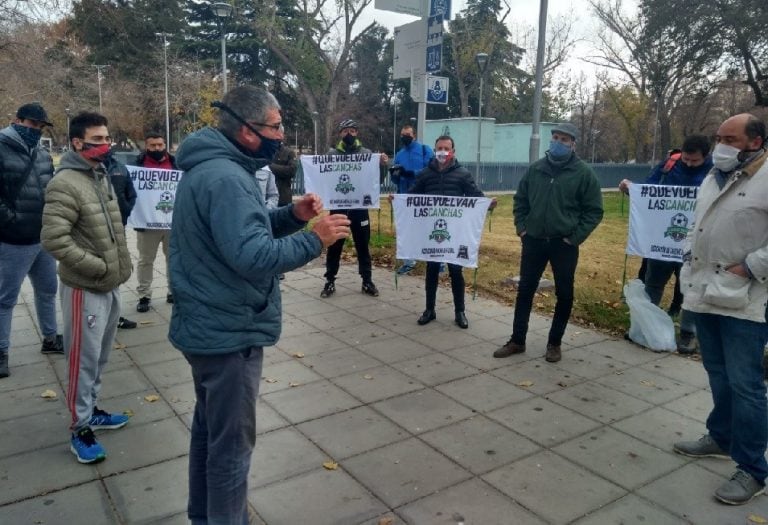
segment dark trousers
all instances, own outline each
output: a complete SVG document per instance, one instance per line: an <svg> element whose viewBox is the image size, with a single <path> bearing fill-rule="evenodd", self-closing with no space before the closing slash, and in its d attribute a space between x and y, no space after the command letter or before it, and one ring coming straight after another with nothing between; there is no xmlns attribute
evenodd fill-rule
<svg viewBox="0 0 768 525"><path fill-rule="evenodd" d="M684 298L680 288L680 267L674 272L675 276L675 281L673 299L668 310L670 315L674 315L680 311L683 303ZM648 269L649 259L643 257L637 278L646 284L646 277Z"/></svg>
<svg viewBox="0 0 768 525"><path fill-rule="evenodd" d="M188 516L193 525L248 525L247 501L247 482L251 457L256 437L256 414L255 410L262 367L263 351L262 347L254 347L238 352L216 355L184 355L191 366L197 400L192 423L189 464L189 487Z"/></svg>
<svg viewBox="0 0 768 525"><path fill-rule="evenodd" d="M525 344L530 314L536 290L547 263L551 264L555 283L556 303L554 315L548 339L549 344L560 345L572 308L574 297L574 277L578 259L579 249L559 238L553 239L537 239L525 234L522 238L522 251L520 273L520 281L515 305L512 341L519 344Z"/></svg>
<svg viewBox="0 0 768 525"><path fill-rule="evenodd" d="M372 278L372 266L369 245L371 232L369 214L367 209L360 210L331 210L332 214L343 214L347 215L351 222L350 228L357 255L359 272L364 282L369 282ZM334 281L338 272L345 239L340 239L328 248L326 258L326 269L325 278L329 281Z"/></svg>
<svg viewBox="0 0 768 525"><path fill-rule="evenodd" d="M447 264L451 281L451 285L454 303L455 312L464 312L465 305L464 301L465 287L465 283L463 273L463 267L459 265ZM437 262L427 262L425 281L426 293L426 309L431 310L435 309L437 291L440 267L441 263Z"/></svg>
<svg viewBox="0 0 768 525"><path fill-rule="evenodd" d="M645 290L649 297L652 303L658 306L661 300L666 286L670 278L675 275L677 283L679 283L679 276L682 263L667 261L656 260L650 259L647 264L647 269L645 275ZM680 325L681 332L695 333L695 326L693 317L689 311L681 310ZM677 284L675 289L679 294L679 284ZM682 293L681 295L680 304L682 303ZM675 300L673 299L673 305L670 309L674 306Z"/></svg>

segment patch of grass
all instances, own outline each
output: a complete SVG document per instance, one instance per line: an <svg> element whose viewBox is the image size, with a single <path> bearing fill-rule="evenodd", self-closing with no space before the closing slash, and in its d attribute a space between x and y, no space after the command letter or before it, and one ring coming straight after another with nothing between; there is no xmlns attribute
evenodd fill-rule
<svg viewBox="0 0 768 525"><path fill-rule="evenodd" d="M584 244L580 246L579 262L575 278L576 297L572 317L575 322L615 334L623 333L629 326L628 311L622 299L622 278L624 273L629 207L628 198L617 192L603 193L605 214L603 221ZM512 211L512 195L497 196L499 203L495 211L487 217L480 250L477 283L479 294L492 297L511 306L516 298L516 289L504 283L508 278L519 275L521 244L515 232ZM394 270L398 265L395 256L394 232L391 223L391 204L383 197L380 212L371 210L371 252L377 265ZM534 312L551 315L554 309L555 299L554 289L537 293L534 302ZM628 257L626 273L627 279L636 277L640 262L640 257ZM466 269L465 274L468 285L473 282L473 269ZM549 266L542 277L554 280ZM424 265L420 262L413 274L422 274ZM346 259L355 252L348 242ZM668 296L661 304L665 305L670 301ZM441 280L448 280L447 275L442 275ZM380 228L381 238L376 234Z"/></svg>

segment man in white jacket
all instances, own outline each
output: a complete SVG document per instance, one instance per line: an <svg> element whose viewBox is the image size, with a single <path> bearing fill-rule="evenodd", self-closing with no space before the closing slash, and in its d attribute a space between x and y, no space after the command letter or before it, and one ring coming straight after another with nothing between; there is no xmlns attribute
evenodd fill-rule
<svg viewBox="0 0 768 525"><path fill-rule="evenodd" d="M684 308L694 313L703 364L708 374L714 405L706 423L708 433L698 440L674 443L674 451L687 456L732 458L737 463L737 471L715 491L715 497L722 502L735 505L744 504L764 491L768 468L765 455L768 438L768 411L763 366L763 354L768 338L765 307L768 303L768 156L765 143L766 125L751 114L739 114L726 120L717 131L717 144L713 152L714 167L701 185L696 204L695 223L689 232L681 274Z"/></svg>

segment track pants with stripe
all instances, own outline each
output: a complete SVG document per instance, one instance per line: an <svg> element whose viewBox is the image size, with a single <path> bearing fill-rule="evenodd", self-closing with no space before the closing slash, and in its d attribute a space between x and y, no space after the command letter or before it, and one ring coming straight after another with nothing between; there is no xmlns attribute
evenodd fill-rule
<svg viewBox="0 0 768 525"><path fill-rule="evenodd" d="M63 319L63 339L68 365L67 407L72 415L71 429L75 432L88 425L101 387L101 375L107 363L115 338L120 312L120 294L118 288L106 293L94 293L82 289L72 288L61 282L60 291Z"/></svg>

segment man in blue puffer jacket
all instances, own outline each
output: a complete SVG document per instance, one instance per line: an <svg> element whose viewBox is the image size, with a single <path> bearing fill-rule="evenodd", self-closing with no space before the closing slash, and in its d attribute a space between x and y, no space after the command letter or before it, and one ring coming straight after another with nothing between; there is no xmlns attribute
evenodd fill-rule
<svg viewBox="0 0 768 525"><path fill-rule="evenodd" d="M275 345L281 332L281 305L278 275L298 268L320 255L322 248L349 236L349 221L344 215L327 215L316 222L311 231L297 232L322 210L322 201L312 193L289 205L268 211L253 173L269 164L282 143L283 128L278 101L264 90L243 85L228 92L223 101L215 104L220 110L218 129L206 128L190 135L178 149L177 164L185 173L177 189L170 243L170 280L174 301L169 338L191 365L197 399L191 431L188 516L193 524L239 524L248 522L246 499L248 470L255 439L255 407L261 373L264 346Z"/></svg>

